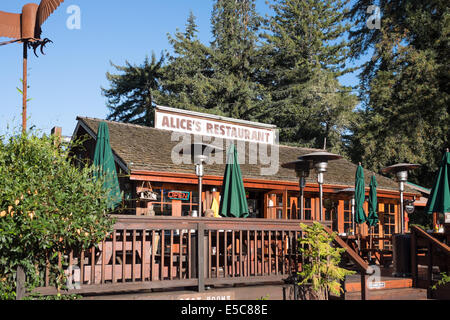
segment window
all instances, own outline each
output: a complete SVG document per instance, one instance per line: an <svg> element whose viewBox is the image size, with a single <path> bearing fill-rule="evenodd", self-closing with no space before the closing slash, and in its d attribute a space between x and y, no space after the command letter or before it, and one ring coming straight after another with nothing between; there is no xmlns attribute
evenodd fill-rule
<svg viewBox="0 0 450 320"><path fill-rule="evenodd" d="M335 205L333 201L330 199L325 199L323 200L324 214L324 219L327 221L332 221L335 215L334 212Z"/></svg>
<svg viewBox="0 0 450 320"><path fill-rule="evenodd" d="M268 217L271 219L282 219L283 217L283 194L277 194L273 193L268 195L267 210Z"/></svg>
<svg viewBox="0 0 450 320"><path fill-rule="evenodd" d="M198 191L190 191L189 200L185 201L182 201L182 216L191 216L192 212L192 211L196 210L198 216L198 203L199 199L198 195Z"/></svg>
<svg viewBox="0 0 450 320"><path fill-rule="evenodd" d="M344 228L344 232L348 234L353 232L352 213L351 201L349 200L345 200L344 202L343 219L344 225L343 223Z"/></svg>
<svg viewBox="0 0 450 320"><path fill-rule="evenodd" d="M304 203L305 201L304 208L304 220L312 220L312 203L311 198L304 198Z"/></svg>
<svg viewBox="0 0 450 320"><path fill-rule="evenodd" d="M153 208L154 211L156 216L171 216L172 214L172 200L168 198L167 193L168 195L168 190L166 189L153 188L153 190L157 195L157 200L152 202Z"/></svg>
<svg viewBox="0 0 450 320"><path fill-rule="evenodd" d="M393 204L385 204L384 206L383 219L382 217L383 230L384 236L392 236L395 232L395 205ZM392 245L391 241L387 240L384 240L384 248L391 249L392 249Z"/></svg>
<svg viewBox="0 0 450 320"><path fill-rule="evenodd" d="M170 199L168 195L173 189L153 188L153 190L157 195L157 200L152 202L153 208L156 216L173 216L173 205L175 200ZM185 191L189 193L189 200L181 201L181 216L187 216L191 215L193 210L197 210L197 214L199 217L198 210L198 191Z"/></svg>
<svg viewBox="0 0 450 320"><path fill-rule="evenodd" d="M369 228L369 235L374 237L378 237L380 233L379 223L377 223L376 226ZM379 249L380 245L379 246L379 241L373 241L374 248Z"/></svg>
<svg viewBox="0 0 450 320"><path fill-rule="evenodd" d="M289 199L289 205L287 209L287 215L288 219L299 219L300 217L300 208L298 208L298 200L299 200L297 196L290 196Z"/></svg>

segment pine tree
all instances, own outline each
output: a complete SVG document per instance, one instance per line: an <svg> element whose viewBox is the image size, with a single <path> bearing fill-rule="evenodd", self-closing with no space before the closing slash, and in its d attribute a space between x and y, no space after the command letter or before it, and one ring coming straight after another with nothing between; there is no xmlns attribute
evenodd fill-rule
<svg viewBox="0 0 450 320"><path fill-rule="evenodd" d="M353 19L359 23L351 35L355 40L352 50L353 56L359 57L373 50L372 58L362 66L361 81L361 93L364 103L363 108L359 113L353 129L354 133L352 151L354 161L363 161L368 168L375 170L399 162L419 163L423 165L421 169L411 172L411 181L427 186L432 185L433 175L445 149L449 144L449 90L449 48L450 14L446 1L433 1L404 0L402 1L383 1L379 3L381 14L381 29L368 29L364 21L369 18L365 7L370 1L357 1L351 12Z"/></svg>
<svg viewBox="0 0 450 320"><path fill-rule="evenodd" d="M157 103L177 108L205 112L219 113L213 99L211 79L213 72L210 61L211 53L210 48L202 44L197 36L198 32L198 27L195 21L195 17L191 10L184 33L178 30L174 36L168 35L169 42L173 48L174 54L169 56L168 63L162 70L162 95Z"/></svg>
<svg viewBox="0 0 450 320"><path fill-rule="evenodd" d="M310 147L323 147L325 138L334 151L342 150L341 137L352 111L357 101L348 88L342 87L336 78L353 70L345 66L349 52L344 36L349 29L349 25L345 23L346 5L349 1L331 0L318 1L310 0L281 0L272 6L275 14L266 23L267 32L263 36L267 43L263 49L266 65L258 75L260 82L270 89L272 122L276 123L281 129L280 140Z"/></svg>
<svg viewBox="0 0 450 320"><path fill-rule="evenodd" d="M213 72L212 80L214 100L217 106L226 116L250 120L257 120L260 115L264 97L263 86L254 80L257 69L258 31L262 20L255 10L255 0L216 0L213 9L211 22L212 26L213 40L211 44L211 61Z"/></svg>
<svg viewBox="0 0 450 320"><path fill-rule="evenodd" d="M138 124L149 126L153 126L154 122L154 108L155 104L154 99L160 97L160 88L161 68L164 61L164 55L158 60L153 53L150 61L147 56L141 66L133 65L126 61L124 66L119 66L112 63L110 64L121 73L117 74L107 73L106 75L111 87L108 89L102 88L102 93L107 99L107 103L110 113L106 118L110 120Z"/></svg>

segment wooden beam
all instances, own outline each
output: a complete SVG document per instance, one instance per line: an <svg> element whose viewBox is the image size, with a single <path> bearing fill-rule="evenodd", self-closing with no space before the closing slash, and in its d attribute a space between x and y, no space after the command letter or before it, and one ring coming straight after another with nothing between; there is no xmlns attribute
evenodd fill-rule
<svg viewBox="0 0 450 320"><path fill-rule="evenodd" d="M131 172L130 179L132 180L147 181L190 184L198 184L198 177L193 173L188 172L184 173L165 172L151 171L137 170ZM252 188L271 189L281 190L300 191L299 186L297 181L277 180L264 179L244 178L244 186ZM221 186L222 184L223 176L218 176L206 175L203 179L203 185ZM399 198L399 191L381 189L377 189L378 196L381 198L390 198L395 199ZM333 193L338 190L341 190L352 186L342 185L324 184L324 193ZM305 192L318 192L318 185L315 183L308 183L305 187ZM410 193L406 192L404 195L405 199L413 199L414 197L419 195L419 193ZM366 187L366 196L370 190Z"/></svg>

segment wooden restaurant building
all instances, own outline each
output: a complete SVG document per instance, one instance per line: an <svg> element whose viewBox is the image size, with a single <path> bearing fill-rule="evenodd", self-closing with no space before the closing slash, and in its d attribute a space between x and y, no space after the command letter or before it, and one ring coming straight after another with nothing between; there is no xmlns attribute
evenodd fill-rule
<svg viewBox="0 0 450 320"><path fill-rule="evenodd" d="M274 126L163 107L157 107L155 121L157 128L107 121L110 134L110 142L115 158L120 179L120 186L124 193L124 214L139 215L172 216L179 217L192 215L192 211L198 211L198 180L193 163L181 164L174 163L172 151L180 145L181 138L172 138L173 132L190 132L180 127L180 121L205 121L209 127L220 124L265 130L274 134ZM300 219L299 190L299 181L294 170L282 168L281 164L297 160L299 156L322 150L278 145L278 157L272 157L277 168L273 168L274 164L261 164L259 160L251 162L251 148L248 141L240 150L240 164L251 218L290 220ZM352 223L352 192L348 192L349 188L354 188L356 165L345 159L330 162L325 176L324 191L324 219L330 222L333 230L341 234L349 234L354 230ZM364 169L367 195L371 176L375 174L378 182L377 195L378 195L380 227L374 229L375 235L382 237L400 232L399 198L398 183L391 179ZM210 208L214 197L219 198L225 166L225 151L221 156L222 163L206 164L202 195L203 209L201 216L205 216L205 211ZM77 153L80 158L93 159L98 124L103 120L84 117L79 117L73 138L88 136L84 150ZM319 220L319 189L316 175L312 169L306 183L304 205L304 220ZM155 201L139 201L139 192L150 188L158 195ZM405 200L413 200L420 197L419 193L411 188L406 188ZM216 138L212 129L206 138L208 142ZM363 235L368 235L367 225L363 225L360 230ZM268 134L260 135L260 141L268 140ZM228 139L222 146L225 150L230 141ZM269 175L260 173L268 170L270 166L271 171ZM367 214L367 200L364 210Z"/></svg>
<svg viewBox="0 0 450 320"><path fill-rule="evenodd" d="M299 180L294 170L283 168L281 164L294 161L300 156L320 150L278 145L275 126L165 107L157 107L155 115L155 128L107 121L112 149L123 195L123 208L115 215L116 221L112 235L97 247L77 255L68 254L69 264L77 264L81 273L81 288L74 293L87 293L174 287L198 287L200 292L207 286L281 281L301 266L296 240L302 233L299 222L309 223L319 220L319 189L315 172L311 170L304 189L304 217L300 221ZM221 148L227 150L232 140L236 144L249 210L248 218L211 217L211 209L214 199L219 199L226 162L226 152L216 153L213 161L205 164L202 185L202 213L198 212L199 195L198 177L193 163L181 161L178 157L181 146L192 142L191 137L200 137L203 142L216 145L222 143ZM356 230L362 237L370 235L367 225L355 228L352 222L352 194L347 189L353 188L357 166L346 159L330 161L324 177L323 223L344 238ZM380 223L373 230L374 246L380 250L392 249L391 235L400 232L399 195L398 182L365 169L366 196L371 176L375 173L378 183L378 212ZM82 147L74 151L79 160L93 159L98 127L103 120L79 116L73 139L86 137ZM406 200L413 200L421 194L407 187L404 196ZM369 265L354 255L354 259L363 270ZM152 201L142 195L144 191L151 191ZM204 238L194 238L203 234Z"/></svg>

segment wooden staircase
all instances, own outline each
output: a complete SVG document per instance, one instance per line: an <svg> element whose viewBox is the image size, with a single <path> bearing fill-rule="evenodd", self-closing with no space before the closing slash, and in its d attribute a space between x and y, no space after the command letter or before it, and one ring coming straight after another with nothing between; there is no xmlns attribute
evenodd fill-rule
<svg viewBox="0 0 450 320"><path fill-rule="evenodd" d="M417 275L417 268L413 268L413 275L409 278L404 278L392 277L393 273L392 266L378 266L381 270L376 278L368 263L339 237L335 235L334 244L346 250L344 255L348 260L341 261L341 267L356 271L354 275L348 276L342 286L345 292L339 297L335 297L331 296L330 299L345 300L427 300L430 296L429 287L418 286ZM415 264L416 242L415 234L413 234L412 255ZM332 230L325 228L330 235Z"/></svg>
<svg viewBox="0 0 450 320"><path fill-rule="evenodd" d="M369 278L367 283L366 300L427 300L427 290L420 288L414 288L412 278L399 278L387 276L383 276L377 281L371 281ZM333 297L334 299L347 300L361 300L361 290L360 275L353 275L346 278L344 289L345 293L340 296L342 297Z"/></svg>

